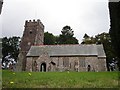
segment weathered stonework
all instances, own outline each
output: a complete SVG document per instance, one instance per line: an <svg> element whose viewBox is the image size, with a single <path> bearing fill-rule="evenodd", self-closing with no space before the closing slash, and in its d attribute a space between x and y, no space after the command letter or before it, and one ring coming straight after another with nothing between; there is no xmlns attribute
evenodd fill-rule
<svg viewBox="0 0 120 90"><path fill-rule="evenodd" d="M31 20L27 21L25 23L25 29L24 30L22 40L21 38L20 49L19 58L18 59L17 70L18 72L18 69L21 70L25 71L26 65L26 56L28 52L32 45L43 45L44 39L44 26L40 20L34 21L36 20L31 21ZM21 57L22 55L22 59Z"/></svg>
<svg viewBox="0 0 120 90"><path fill-rule="evenodd" d="M68 60L66 64L67 64L66 66L64 62L67 60L63 58L67 58L63 56L61 57L49 57L49 55L45 54L42 55L38 57L28 57L27 60L27 65L26 70L29 71L31 70L34 71L32 68L32 62L36 61L37 63L37 71L41 71L42 70L41 68L41 64L44 63L46 64L46 70L44 71L76 71L80 72L84 71L88 71L88 65L92 66L91 67L90 71L97 71L95 72L102 71L106 71L106 68L105 59L98 59L98 57L97 56L87 57L79 57L81 56L73 57L68 57L67 56Z"/></svg>

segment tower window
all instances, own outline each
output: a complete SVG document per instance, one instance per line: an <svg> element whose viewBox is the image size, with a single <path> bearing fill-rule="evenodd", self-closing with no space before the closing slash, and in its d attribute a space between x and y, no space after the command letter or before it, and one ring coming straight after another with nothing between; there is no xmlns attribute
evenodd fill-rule
<svg viewBox="0 0 120 90"><path fill-rule="evenodd" d="M30 30L30 34L32 34L32 30Z"/></svg>

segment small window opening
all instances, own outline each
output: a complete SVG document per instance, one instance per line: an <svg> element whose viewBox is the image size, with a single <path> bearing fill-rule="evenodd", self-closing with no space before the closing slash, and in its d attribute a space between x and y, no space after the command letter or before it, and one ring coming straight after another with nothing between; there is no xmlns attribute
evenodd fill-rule
<svg viewBox="0 0 120 90"><path fill-rule="evenodd" d="M30 34L32 34L32 30L30 30Z"/></svg>

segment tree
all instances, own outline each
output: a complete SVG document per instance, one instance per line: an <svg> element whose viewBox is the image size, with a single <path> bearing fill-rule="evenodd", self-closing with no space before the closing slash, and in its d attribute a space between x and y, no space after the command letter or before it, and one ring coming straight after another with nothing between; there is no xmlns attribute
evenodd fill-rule
<svg viewBox="0 0 120 90"><path fill-rule="evenodd" d="M110 20L111 26L110 24L111 28L110 26L110 32L109 30L112 41L112 45L113 45L117 55L119 59L119 63L118 61L119 65L119 72L120 70L120 2L109 2L109 8L110 16Z"/></svg>
<svg viewBox="0 0 120 90"><path fill-rule="evenodd" d="M2 67L3 69L5 69L3 68L8 69L10 65L15 65L16 61L15 60L12 56L13 55L7 54L9 55L5 56Z"/></svg>
<svg viewBox="0 0 120 90"><path fill-rule="evenodd" d="M2 38L2 56L3 54L2 60L2 64L4 62L5 63L9 63L7 62L13 59L15 59L13 60L17 61L17 59L19 52L19 47L20 41L19 43L20 37L11 37L9 38L6 37ZM9 56L9 58L6 57ZM11 57L12 59L10 59ZM7 60L8 59L10 60Z"/></svg>
<svg viewBox="0 0 120 90"><path fill-rule="evenodd" d="M82 38L88 39L91 37L89 36L85 33L84 37Z"/></svg>
<svg viewBox="0 0 120 90"><path fill-rule="evenodd" d="M52 33L46 32L44 34L44 45L54 45L55 43L56 38Z"/></svg>
<svg viewBox="0 0 120 90"><path fill-rule="evenodd" d="M85 33L84 37L83 35L83 40L81 44L95 44L95 39L94 38L89 36Z"/></svg>
<svg viewBox="0 0 120 90"><path fill-rule="evenodd" d="M78 44L78 40L74 37L73 38L74 34L74 30L73 32L70 26L64 26L61 32L63 34L60 34L58 39L57 40L58 44Z"/></svg>

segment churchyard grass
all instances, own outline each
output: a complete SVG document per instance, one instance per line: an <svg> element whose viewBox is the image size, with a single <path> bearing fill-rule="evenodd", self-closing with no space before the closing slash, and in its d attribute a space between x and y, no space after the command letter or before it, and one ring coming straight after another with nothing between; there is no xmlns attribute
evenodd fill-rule
<svg viewBox="0 0 120 90"><path fill-rule="evenodd" d="M14 72L6 70L3 70L2 73L2 88L118 88L118 72Z"/></svg>

